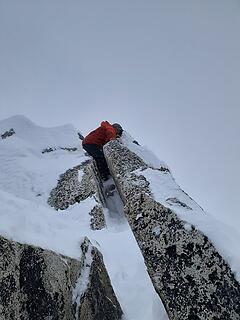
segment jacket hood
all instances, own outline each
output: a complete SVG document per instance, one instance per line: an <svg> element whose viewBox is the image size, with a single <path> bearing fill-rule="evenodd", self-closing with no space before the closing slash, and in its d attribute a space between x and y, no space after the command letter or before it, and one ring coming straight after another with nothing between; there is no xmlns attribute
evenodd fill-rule
<svg viewBox="0 0 240 320"><path fill-rule="evenodd" d="M101 122L101 127L105 127L104 128L111 126L111 125L108 121L105 121Z"/></svg>

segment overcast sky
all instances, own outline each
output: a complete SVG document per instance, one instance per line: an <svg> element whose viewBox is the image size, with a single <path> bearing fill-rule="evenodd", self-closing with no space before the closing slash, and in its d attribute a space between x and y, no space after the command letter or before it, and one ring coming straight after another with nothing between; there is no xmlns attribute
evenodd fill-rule
<svg viewBox="0 0 240 320"><path fill-rule="evenodd" d="M240 222L239 198L240 194L240 6L239 0L117 0L50 0L0 0L0 120L15 114L23 114L39 125L50 126L71 123L85 134L96 127L103 120L121 123L141 144L146 145L170 166L177 181L206 211L231 222L232 216Z"/></svg>

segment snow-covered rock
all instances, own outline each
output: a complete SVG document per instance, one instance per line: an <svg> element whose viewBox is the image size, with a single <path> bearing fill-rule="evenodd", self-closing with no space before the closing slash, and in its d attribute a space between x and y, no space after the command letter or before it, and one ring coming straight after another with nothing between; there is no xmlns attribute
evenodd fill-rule
<svg viewBox="0 0 240 320"><path fill-rule="evenodd" d="M54 252L29 245L25 245L12 241L6 239L0 236L0 250L1 254L0 259L0 318L3 320L23 319L21 320L47 320L51 319L68 320L116 320L121 319L122 311L114 292L100 253L90 242L86 237L81 246L81 260L74 259L54 253Z"/></svg>
<svg viewBox="0 0 240 320"><path fill-rule="evenodd" d="M124 210L142 253L150 276L156 290L163 302L170 319L178 320L197 319L230 319L235 320L240 319L240 285L237 280L240 269L238 262L238 253L233 253L230 260L226 252L227 245L231 253L231 247L227 243L224 248L216 235L219 231L221 238L221 229L216 232L212 218L205 213L175 182L169 170L164 163L153 160L145 149L135 144L125 137L122 139L109 142L103 149L111 171L125 205ZM213 227L204 232L209 223Z"/></svg>
<svg viewBox="0 0 240 320"><path fill-rule="evenodd" d="M152 285L139 249L122 210L122 204L119 197L116 204L114 198L109 200L113 206L107 207L93 163L89 160L82 148L79 134L71 125L49 128L39 127L23 116L15 116L0 122L0 136L13 129L15 134L7 135L5 139L0 139L0 235L11 241L17 242L22 246L34 246L41 250L53 252L58 256L63 255L80 263L82 255L79 249L83 239L87 236L103 255L104 262L115 293L124 313L124 320L164 320L168 319L162 304ZM83 303L79 295L86 286L86 275L91 276L88 261L92 261L88 251L83 274L77 280L72 301L81 307ZM108 294L109 289L97 291L96 285L105 278L104 271L100 263L96 263L99 267L94 274L91 287L86 297L87 300L93 291L98 295L99 299L107 295L110 307L113 301ZM57 206L62 198L66 210L56 210ZM87 301L83 310L85 316L91 301ZM52 201L53 207L48 205L48 200L52 190ZM88 314L96 316L96 309ZM10 318L19 320L19 316ZM59 190L59 195L53 191Z"/></svg>
<svg viewBox="0 0 240 320"><path fill-rule="evenodd" d="M106 226L104 214L99 194L99 187L96 180L94 170L95 165L92 160L87 160L81 164L71 169L68 169L65 173L60 175L57 185L51 192L47 203L56 209L66 210L70 206L85 200L89 198L94 196L97 202L96 204L89 213L91 217L90 225L93 230L100 230Z"/></svg>
<svg viewBox="0 0 240 320"><path fill-rule="evenodd" d="M77 320L118 320L122 318L123 312L114 292L106 269L104 264L102 255L97 248L93 247L89 241L86 238L81 247L86 258L84 264L85 272L80 275L74 290L74 301L79 301L75 304L79 307Z"/></svg>

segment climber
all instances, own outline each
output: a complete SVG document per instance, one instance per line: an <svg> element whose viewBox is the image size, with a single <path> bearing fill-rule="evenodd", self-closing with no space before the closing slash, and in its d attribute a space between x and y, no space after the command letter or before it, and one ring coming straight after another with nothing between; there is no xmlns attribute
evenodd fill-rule
<svg viewBox="0 0 240 320"><path fill-rule="evenodd" d="M108 180L108 176L110 175L109 169L105 158L104 156L103 147L106 143L119 137L121 137L123 130L120 124L115 123L112 125L107 121L103 121L100 127L91 132L83 139L82 144L83 148L87 151L87 153L95 159L101 178L105 181Z"/></svg>

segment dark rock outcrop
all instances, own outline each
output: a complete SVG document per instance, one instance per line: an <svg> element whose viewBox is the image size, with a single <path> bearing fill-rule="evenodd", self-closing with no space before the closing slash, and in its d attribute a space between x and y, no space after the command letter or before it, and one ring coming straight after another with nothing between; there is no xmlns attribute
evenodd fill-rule
<svg viewBox="0 0 240 320"><path fill-rule="evenodd" d="M91 211L90 213L89 213L91 217L90 226L92 230L100 230L106 227L106 223L103 211L103 207L99 205L96 205Z"/></svg>
<svg viewBox="0 0 240 320"><path fill-rule="evenodd" d="M86 271L88 268L87 272L89 279L88 285L84 292L78 300L79 306L79 310L78 312L80 320L116 320L121 319L122 315L123 314L119 303L117 299L111 286L111 283L106 269L103 262L102 254L94 247L89 244L89 241L85 240L84 244L82 245L82 249L86 257L90 253L91 258L91 262L87 259L84 266ZM84 282L80 278L80 284Z"/></svg>
<svg viewBox="0 0 240 320"><path fill-rule="evenodd" d="M73 168L68 170L60 176L56 187L51 192L48 200L48 204L53 207L57 210L66 210L69 206L93 196L97 203L94 207L89 213L91 217L90 226L93 230L99 230L105 227L106 225L103 209L102 205L101 192L95 171L95 166L92 160L88 160ZM79 178L79 173L81 173L81 178Z"/></svg>
<svg viewBox="0 0 240 320"><path fill-rule="evenodd" d="M84 138L84 136L79 132L78 131L78 136L80 140L83 140Z"/></svg>
<svg viewBox="0 0 240 320"><path fill-rule="evenodd" d="M46 148L42 150L42 154L53 152L57 150L64 150L70 152L74 152L78 150L76 147L49 147L47 148Z"/></svg>
<svg viewBox="0 0 240 320"><path fill-rule="evenodd" d="M0 237L0 320L66 320L100 320L121 319L122 311L114 293L100 253L87 239L81 244L82 252L82 256L80 261L29 245L19 243ZM85 279L86 286L79 291L79 279ZM76 291L79 298L79 304L76 303ZM86 268L89 268L89 273L86 273Z"/></svg>
<svg viewBox="0 0 240 320"><path fill-rule="evenodd" d="M15 132L13 128L11 128L11 129L7 131L2 134L1 133L1 138L4 139L5 139L9 137L10 137L15 134Z"/></svg>
<svg viewBox="0 0 240 320"><path fill-rule="evenodd" d="M92 177L90 177L90 172L89 167L90 161L86 161L80 165L68 170L64 173L60 175L57 185L51 192L48 200L48 204L56 209L65 210L71 205L75 204L75 203L86 199L91 196L95 195L95 189L94 182ZM79 172L83 170L83 176L80 182L79 178Z"/></svg>
<svg viewBox="0 0 240 320"><path fill-rule="evenodd" d="M107 144L104 149L105 155L125 205L125 212L133 232L141 250L150 276L156 290L164 304L170 319L179 320L209 320L240 320L240 285L236 280L229 266L206 236L201 232L193 227L185 228L186 222L181 220L174 211L154 200L149 187L149 181L140 173L148 167L139 157L116 140ZM166 202L174 205L181 206L191 214L191 208L178 199L171 197ZM164 175L170 175L169 171L160 169ZM134 173L138 168L139 174Z"/></svg>
<svg viewBox="0 0 240 320"><path fill-rule="evenodd" d="M25 245L0 237L0 250L1 254L0 261L0 320L15 320L63 319L70 320L74 319L72 315L72 288L81 270L81 266L79 261L58 255L56 253L29 245Z"/></svg>

